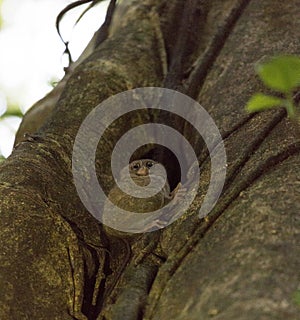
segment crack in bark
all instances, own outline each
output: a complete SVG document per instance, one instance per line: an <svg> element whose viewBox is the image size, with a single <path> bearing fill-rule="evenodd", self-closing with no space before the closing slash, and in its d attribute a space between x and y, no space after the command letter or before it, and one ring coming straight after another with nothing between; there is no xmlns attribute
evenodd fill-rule
<svg viewBox="0 0 300 320"><path fill-rule="evenodd" d="M169 281L180 266L183 261L188 255L197 245L222 214L233 201L237 199L241 192L245 190L264 174L268 173L270 171L275 169L275 167L293 155L300 153L300 142L288 146L277 155L269 157L264 163L259 166L252 172L251 172L240 181L237 182L232 192L232 188L222 196L220 200L216 205L212 212L204 221L199 219L199 223L195 227L194 231L191 235L190 239L184 245L174 258L168 259L164 265L161 268L157 278L155 279L155 283L159 283L157 292L150 304L151 308L147 309L147 316L144 320L148 320L152 319L157 305Z"/></svg>
<svg viewBox="0 0 300 320"><path fill-rule="evenodd" d="M251 0L239 0L237 4L234 7L225 21L222 25L218 27L218 30L211 41L209 46L206 50L203 56L202 55L195 61L194 65L194 69L191 73L186 82L182 91L183 92L193 98L196 99L204 83L206 77L214 62L218 56L224 46L227 39L238 20L247 6Z"/></svg>

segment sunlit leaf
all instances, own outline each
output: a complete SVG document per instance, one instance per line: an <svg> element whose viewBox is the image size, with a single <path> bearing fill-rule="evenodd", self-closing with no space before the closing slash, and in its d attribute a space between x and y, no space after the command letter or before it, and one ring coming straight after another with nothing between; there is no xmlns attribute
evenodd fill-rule
<svg viewBox="0 0 300 320"><path fill-rule="evenodd" d="M279 56L273 58L267 62L259 64L256 68L257 72L265 85L277 91L284 93L288 93L296 87L300 85L300 57L296 56Z"/></svg>
<svg viewBox="0 0 300 320"><path fill-rule="evenodd" d="M267 109L269 109L275 107L283 106L285 102L285 100L272 96L266 95L261 93L257 93L252 96L248 102L246 106L246 110L249 112L254 112L261 111Z"/></svg>
<svg viewBox="0 0 300 320"><path fill-rule="evenodd" d="M8 105L7 110L0 116L0 120L2 117L2 119L7 117L14 116L19 117L23 117L23 114L19 107L20 106L14 105L10 105L12 104Z"/></svg>

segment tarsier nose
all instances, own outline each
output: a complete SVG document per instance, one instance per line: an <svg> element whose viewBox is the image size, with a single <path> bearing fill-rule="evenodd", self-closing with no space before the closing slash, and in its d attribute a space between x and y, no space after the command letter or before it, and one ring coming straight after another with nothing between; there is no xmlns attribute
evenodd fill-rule
<svg viewBox="0 0 300 320"><path fill-rule="evenodd" d="M137 175L142 176L146 176L150 173L149 172L148 168L144 167L141 167L139 170L138 168Z"/></svg>

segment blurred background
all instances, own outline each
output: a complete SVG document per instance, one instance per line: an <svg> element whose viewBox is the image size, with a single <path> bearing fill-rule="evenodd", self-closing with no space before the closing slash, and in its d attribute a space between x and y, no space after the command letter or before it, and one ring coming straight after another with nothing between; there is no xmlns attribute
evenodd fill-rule
<svg viewBox="0 0 300 320"><path fill-rule="evenodd" d="M64 53L65 48L55 28L56 17L64 8L75 0L0 0L0 158L6 158L11 152L15 133L21 121L22 115L38 100L51 90L57 81L63 77L64 73L63 68L68 65L68 57ZM76 21L89 4L79 6L66 13L60 25L60 31L65 41L70 41L69 46L73 60L77 59L95 32L103 22L109 1L107 0L98 4L86 13L76 25Z"/></svg>

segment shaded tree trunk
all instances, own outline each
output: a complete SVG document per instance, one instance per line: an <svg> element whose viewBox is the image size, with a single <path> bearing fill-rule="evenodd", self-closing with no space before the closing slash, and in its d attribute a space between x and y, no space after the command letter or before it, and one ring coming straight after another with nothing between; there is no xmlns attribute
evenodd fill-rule
<svg viewBox="0 0 300 320"><path fill-rule="evenodd" d="M252 115L245 113L244 106L250 95L262 87L253 73L253 65L263 58L278 53L298 54L299 50L300 1L258 0L189 0L161 1L149 0L137 1L122 1L116 9L107 36L71 69L58 90L36 104L35 109L25 116L13 153L0 167L1 216L0 319L253 319L296 319L300 309L293 297L299 289L300 250L299 245L300 162L299 155L299 135L282 110ZM176 128L193 144L201 165L201 180L197 195L191 207L180 219L162 230L143 234L131 240L129 250L128 241L108 234L105 229L83 206L74 187L72 173L72 150L75 137L82 122L94 107L115 94L135 87L162 86L180 91L199 101L215 121L223 137L227 154L227 177L223 193L214 209L206 219L199 219L198 211L206 191L210 172L210 161L202 141L191 134L191 127L172 115L144 112L135 117L125 117L119 120L100 142L96 163L100 178L108 191L112 184L110 176L110 153L121 135L134 126L156 119ZM142 157L147 150L139 150L135 157ZM29 133L22 139L24 131Z"/></svg>

